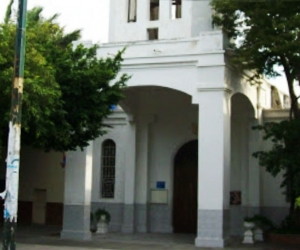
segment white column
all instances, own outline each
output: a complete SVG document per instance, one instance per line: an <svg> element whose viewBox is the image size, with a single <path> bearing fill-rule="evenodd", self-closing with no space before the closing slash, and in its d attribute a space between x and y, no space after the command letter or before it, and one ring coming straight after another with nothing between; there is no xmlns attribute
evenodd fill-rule
<svg viewBox="0 0 300 250"><path fill-rule="evenodd" d="M139 116L139 120L137 128L136 160L136 175L135 182L136 180L135 200L136 204L135 211L136 226L137 232L147 232L148 228L148 205L147 207L148 199L148 150L149 128L149 121L147 116Z"/></svg>
<svg viewBox="0 0 300 250"><path fill-rule="evenodd" d="M67 239L91 240L90 225L91 200L92 180L92 176L93 142L90 142L90 145L82 151L79 149L76 151L67 152L67 157L65 171L65 179L64 202L63 225L63 229L61 233L61 237Z"/></svg>
<svg viewBox="0 0 300 250"><path fill-rule="evenodd" d="M124 208L123 217L122 232L127 233L132 233L134 230L134 211L135 179L135 164L136 156L135 158L136 152L136 133L135 124L131 123L129 126L126 141L128 146L126 150L125 167L124 175L125 173L124 190L125 188L124 195Z"/></svg>
<svg viewBox="0 0 300 250"><path fill-rule="evenodd" d="M196 246L203 247L224 247L229 233L229 197L230 175L230 100L228 90L223 88L217 88L213 89L201 89L198 96L199 110L199 134L198 138L199 142L198 180L198 224L197 237L195 241Z"/></svg>

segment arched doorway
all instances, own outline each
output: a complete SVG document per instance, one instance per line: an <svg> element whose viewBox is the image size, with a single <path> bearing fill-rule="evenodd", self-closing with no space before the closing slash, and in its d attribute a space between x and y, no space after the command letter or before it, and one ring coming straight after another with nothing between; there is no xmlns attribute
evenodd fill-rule
<svg viewBox="0 0 300 250"><path fill-rule="evenodd" d="M198 140L194 140L187 143L180 148L175 157L174 164L174 177L173 210L173 227L174 233L196 233L197 229L197 191L198 169Z"/></svg>

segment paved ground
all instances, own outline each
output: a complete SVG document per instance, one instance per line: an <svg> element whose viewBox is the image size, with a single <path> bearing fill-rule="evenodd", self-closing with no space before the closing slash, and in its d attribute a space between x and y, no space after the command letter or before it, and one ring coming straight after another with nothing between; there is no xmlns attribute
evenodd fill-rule
<svg viewBox="0 0 300 250"><path fill-rule="evenodd" d="M55 227L19 227L17 230L17 249L24 250L72 250L70 249L79 250L89 250L93 249L104 250L165 250L203 250L207 248L196 248L194 245L194 236L190 235L166 234L129 234L111 233L104 235L94 235L92 241L81 241L63 240L59 238L60 229ZM258 244L250 245L241 244L241 239L234 239L230 245L225 250L299 250L300 247L282 246L277 246L267 242Z"/></svg>

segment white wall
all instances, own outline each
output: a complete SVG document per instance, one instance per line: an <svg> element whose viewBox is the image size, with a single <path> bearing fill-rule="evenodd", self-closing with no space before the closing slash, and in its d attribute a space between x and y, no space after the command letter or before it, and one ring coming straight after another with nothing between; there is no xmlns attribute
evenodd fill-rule
<svg viewBox="0 0 300 250"><path fill-rule="evenodd" d="M172 205L173 173L173 162L175 155L181 146L190 140L197 139L197 135L195 129L197 127L198 113L198 106L191 104L191 97L183 93L176 91L163 88L152 87L136 88L140 101L137 106L133 110L137 112L134 116L136 118L137 126L139 126L138 120L140 115L147 114L152 114L155 118L150 126L149 139L149 160L148 165L149 179L148 190L152 188L156 188L156 181L166 181L166 189L170 191L169 200L169 204ZM124 175L126 167L131 160L132 155L129 152L130 138L127 137L129 125L121 124L123 125L115 125L113 129L107 134L95 141L94 150L93 202L108 202L115 203L124 202ZM116 194L114 199L104 199L100 198L100 171L101 143L107 139L111 139L115 141L117 146L116 181ZM134 182L134 175L132 180Z"/></svg>
<svg viewBox="0 0 300 250"><path fill-rule="evenodd" d="M261 179L262 177L261 186L261 205L268 207L287 207L290 205L286 201L286 196L282 193L286 190L279 187L283 179L283 173L278 174L275 178L263 168L261 168ZM285 119L288 119L289 114L289 110L267 110L263 112L264 118L264 122L279 122ZM266 151L271 150L273 145L271 141L263 141L263 150Z"/></svg>
<svg viewBox="0 0 300 250"><path fill-rule="evenodd" d="M137 18L136 22L128 22L128 0L123 1L115 0L111 0L110 15L109 42L139 41L148 40L147 28L159 28L159 39L170 39L197 36L202 31L212 31L211 18L211 8L208 1L193 1L183 0L182 7L182 18L176 19L171 19L171 0L160 1L159 20L150 21L150 0L137 0Z"/></svg>
<svg viewBox="0 0 300 250"><path fill-rule="evenodd" d="M124 176L127 162L125 157L130 157L130 155L126 155L126 150L128 143L129 138L126 139L126 135L128 134L128 126L126 126L128 123L127 116L123 113L117 113L119 114L112 115L111 118L107 120L107 124L111 125L113 128L107 128L107 133L94 141L93 154L93 183L92 198L92 202L118 203L124 203ZM101 157L102 143L107 139L112 139L116 144L116 162L115 169L116 167L115 176L116 181L115 186L115 198L101 198Z"/></svg>
<svg viewBox="0 0 300 250"><path fill-rule="evenodd" d="M21 147L21 154L19 190L19 200L26 201L32 201L33 197L34 189L47 189L47 202L63 202L64 188L64 170L61 166L62 158L62 153L54 153L56 152L45 153L39 150L35 150L31 148L25 147Z"/></svg>
<svg viewBox="0 0 300 250"><path fill-rule="evenodd" d="M149 151L150 152L149 159L149 189L156 188L156 181L165 181L167 190L169 190L169 204L172 205L173 189L173 179L174 157L181 146L193 139L197 139L197 132L194 130L198 122L198 106L191 104L191 97L182 93L170 90L160 91L155 94L147 94L147 92L142 93L142 101L140 108L143 112L155 113L156 118L155 122L151 124L150 142Z"/></svg>

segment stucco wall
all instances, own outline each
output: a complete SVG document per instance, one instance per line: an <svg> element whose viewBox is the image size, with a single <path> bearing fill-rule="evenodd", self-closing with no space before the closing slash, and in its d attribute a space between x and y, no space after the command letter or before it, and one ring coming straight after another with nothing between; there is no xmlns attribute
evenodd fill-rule
<svg viewBox="0 0 300 250"><path fill-rule="evenodd" d="M111 0L110 13L109 42L137 41L148 40L147 31L148 28L159 28L159 39L170 39L186 37L197 36L202 31L212 31L211 18L211 8L208 1L191 1L183 0L182 7L182 18L176 19L171 19L171 1L160 1L159 20L150 21L150 1L141 0L137 0L137 17L136 22L128 22L128 1Z"/></svg>
<svg viewBox="0 0 300 250"><path fill-rule="evenodd" d="M262 213L274 221L278 223L288 214L289 208L289 203L287 203L286 197L284 193L285 189L280 187L282 180L283 173L277 175L277 177L273 177L270 173L266 172L264 168L261 168L261 204L262 210L261 208ZM264 110L263 114L264 122L279 122L283 120L288 119L289 115L289 110L281 110L271 109L269 110ZM270 150L272 147L272 142L268 141L263 141L263 150Z"/></svg>
<svg viewBox="0 0 300 250"><path fill-rule="evenodd" d="M26 147L22 147L21 158L20 171L19 194L19 199L25 201L32 201L33 197L34 189L47 189L47 202L63 202L64 170L61 166L62 158L62 153L54 153L56 152L45 153L39 150L35 150L31 148Z"/></svg>
<svg viewBox="0 0 300 250"><path fill-rule="evenodd" d="M62 158L62 153L58 153L52 152L46 153L42 151L23 146L21 149L20 164L19 187L19 200L26 201L33 201L34 189L47 189L47 202L57 202L62 203L63 201L64 174L64 170L61 166ZM6 150L4 147L3 152L3 156L1 159L1 167L0 178L4 180L5 178L6 167L5 160Z"/></svg>

